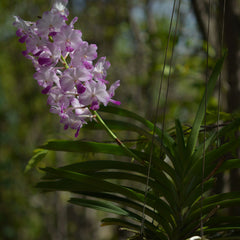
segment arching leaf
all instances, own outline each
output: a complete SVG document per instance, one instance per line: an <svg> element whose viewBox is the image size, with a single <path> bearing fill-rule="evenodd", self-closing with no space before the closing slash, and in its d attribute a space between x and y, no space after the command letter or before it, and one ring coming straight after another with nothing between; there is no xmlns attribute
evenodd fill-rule
<svg viewBox="0 0 240 240"><path fill-rule="evenodd" d="M225 58L225 56L222 57L222 58L218 60L214 68L207 84L205 92L200 104L193 123L189 138L188 137L187 148L187 156L191 156L193 154L197 141L200 127L205 114L205 103L207 103L212 95L214 90L215 85L222 68L223 63Z"/></svg>

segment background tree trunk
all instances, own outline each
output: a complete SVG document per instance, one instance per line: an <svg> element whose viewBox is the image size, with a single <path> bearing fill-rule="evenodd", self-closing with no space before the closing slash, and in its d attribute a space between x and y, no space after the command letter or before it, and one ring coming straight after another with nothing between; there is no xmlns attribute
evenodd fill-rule
<svg viewBox="0 0 240 240"><path fill-rule="evenodd" d="M240 47L240 0L232 0L227 2L226 9L226 13L225 22L226 28L224 38L225 36L225 41L228 49L227 66L227 80L229 85L228 96L227 94L228 111L232 113L233 112L239 110L240 106ZM240 176L239 169L235 169L231 171L230 178L230 189L233 191L240 191ZM231 214L240 215L240 207L236 209L231 209ZM240 149L238 149L238 157L240 157Z"/></svg>

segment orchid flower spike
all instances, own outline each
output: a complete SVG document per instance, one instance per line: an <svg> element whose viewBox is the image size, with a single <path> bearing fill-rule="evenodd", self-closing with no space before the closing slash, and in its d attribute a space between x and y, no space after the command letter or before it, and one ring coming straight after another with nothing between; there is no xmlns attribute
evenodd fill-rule
<svg viewBox="0 0 240 240"><path fill-rule="evenodd" d="M118 105L121 103L113 99L116 89L121 85L119 80L114 83L107 90L107 69L111 66L106 57L102 57L97 60L97 46L82 40L82 31L73 28L77 18L76 16L68 25L67 23L69 12L66 6L69 0L54 0L50 11L44 12L41 18L35 22L26 21L15 15L15 20L13 24L17 29L16 33L19 38L19 42L26 44L26 49L22 54L27 58L31 60L36 71L34 77L39 85L42 89L42 93L48 96L47 102L50 106L50 112L59 115L61 124L64 124L64 129L72 128L76 130L75 136L77 137L80 129L83 125L94 118L93 111L98 110L101 104L105 106L110 102Z"/></svg>

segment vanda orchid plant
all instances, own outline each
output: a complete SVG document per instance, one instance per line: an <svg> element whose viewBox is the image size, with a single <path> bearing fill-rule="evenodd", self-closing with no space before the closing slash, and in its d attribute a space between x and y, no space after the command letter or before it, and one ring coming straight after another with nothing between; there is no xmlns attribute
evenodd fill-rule
<svg viewBox="0 0 240 240"><path fill-rule="evenodd" d="M46 173L37 187L45 191L66 191L75 193L75 197L70 199L70 203L107 212L117 216L101 220L103 225L116 225L133 233L131 239L164 240L204 239L227 240L240 239L240 216L229 216L223 209L240 205L240 192L227 192L213 195L212 190L218 174L240 166L240 160L223 158L226 154L235 150L240 146L240 139L236 134L233 140L229 134L238 130L240 123L240 119L235 119L230 123L219 130L212 128L207 133L205 141L200 137L203 129L201 125L205 114L205 106L212 94L223 64L224 58L219 60L212 72L192 126L188 131L184 131L180 122L176 119L175 130L170 133L163 131L152 123L139 115L119 107L107 106L109 102L119 105L119 102L113 99L116 88L121 84L117 81L107 90L107 70L111 64L103 57L97 60L97 46L82 40L82 33L74 28L75 18L67 25L68 15L67 0L56 0L50 11L43 13L42 17L36 22L23 21L20 17L15 17L14 25L18 28L17 33L20 42L26 44L26 50L22 54L32 61L36 71L34 77L42 88L42 93L48 96L48 102L51 112L59 115L65 129L69 127L76 130L76 138L81 128L100 130L105 129L110 136L115 140L116 144L94 142L61 140L49 141L36 150L34 155L27 166L26 171L35 165L50 151L60 151L80 153L95 153L110 154L113 160L84 160L77 163L56 168L49 167L41 169ZM113 131L127 131L137 133L142 141L131 147L124 144L114 135ZM109 113L121 118L121 120L103 120L96 110ZM220 147L215 147L220 136L224 143ZM117 156L125 156L124 160ZM100 108L101 102L105 107Z"/></svg>

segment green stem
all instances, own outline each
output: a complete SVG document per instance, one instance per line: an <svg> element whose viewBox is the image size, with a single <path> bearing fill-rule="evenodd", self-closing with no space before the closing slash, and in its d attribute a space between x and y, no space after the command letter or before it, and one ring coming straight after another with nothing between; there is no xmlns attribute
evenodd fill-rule
<svg viewBox="0 0 240 240"><path fill-rule="evenodd" d="M64 55L61 55L61 59L65 68L68 69L69 67L69 66L66 60L63 56Z"/></svg>
<svg viewBox="0 0 240 240"><path fill-rule="evenodd" d="M109 135L116 141L118 145L122 147L128 154L137 160L141 162L142 162L144 161L140 158L133 152L122 142L121 141L112 131L106 124L99 114L95 111L93 111L93 112L96 117L96 118L100 124L104 127Z"/></svg>

